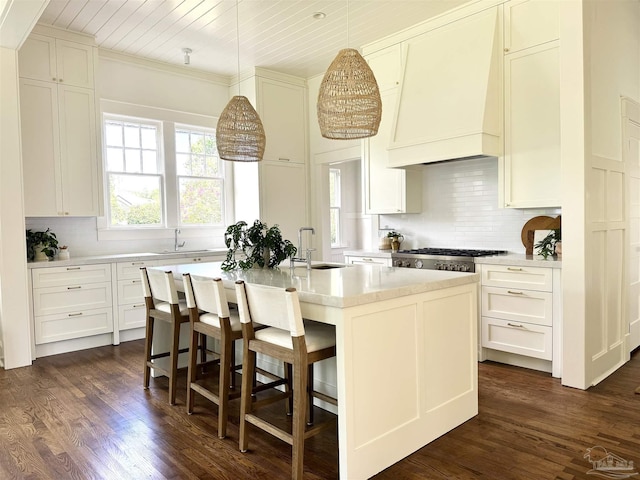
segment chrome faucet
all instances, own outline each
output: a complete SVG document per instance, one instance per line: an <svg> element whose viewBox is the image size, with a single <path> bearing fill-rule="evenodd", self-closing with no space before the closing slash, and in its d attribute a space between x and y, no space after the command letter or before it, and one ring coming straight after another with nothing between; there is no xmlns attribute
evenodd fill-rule
<svg viewBox="0 0 640 480"><path fill-rule="evenodd" d="M177 249L184 247L186 242L187 241L183 241L180 243L178 243L178 236L181 232L179 228L176 228L174 231L174 250L177 251L179 250Z"/></svg>
<svg viewBox="0 0 640 480"><path fill-rule="evenodd" d="M291 257L290 262L290 267L294 268L295 261L306 262L307 269L310 270L311 268L311 254L315 249L311 248L307 248L305 257ZM312 235L315 235L315 229L312 227L301 227L298 232L298 242L297 255L300 255L302 251L302 231L310 231Z"/></svg>

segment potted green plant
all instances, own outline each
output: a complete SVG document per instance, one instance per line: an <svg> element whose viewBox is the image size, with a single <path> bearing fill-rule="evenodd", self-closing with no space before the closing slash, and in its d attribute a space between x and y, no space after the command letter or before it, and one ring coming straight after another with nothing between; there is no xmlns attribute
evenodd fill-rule
<svg viewBox="0 0 640 480"><path fill-rule="evenodd" d="M537 253L542 256L546 259L549 255L556 255L556 250L558 246L561 252L561 229L553 229L540 241L536 245L535 243L535 248L538 248Z"/></svg>
<svg viewBox="0 0 640 480"><path fill-rule="evenodd" d="M31 261L43 261L53 259L54 256L58 247L58 241L56 236L48 227L46 231L34 231L30 229L26 229L27 259Z"/></svg>
<svg viewBox="0 0 640 480"><path fill-rule="evenodd" d="M295 255L297 250L289 240L283 239L278 225L270 226L256 219L250 227L245 221L240 221L227 227L225 234L225 244L229 250L225 260L222 264L222 270L229 271L237 268L244 269L253 268L253 266L275 268L284 260ZM239 252L243 256L239 260L237 257Z"/></svg>

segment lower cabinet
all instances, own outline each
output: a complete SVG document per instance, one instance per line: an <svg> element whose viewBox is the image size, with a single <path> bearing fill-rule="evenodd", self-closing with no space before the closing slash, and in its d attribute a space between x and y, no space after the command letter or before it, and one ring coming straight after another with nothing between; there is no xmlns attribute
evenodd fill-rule
<svg viewBox="0 0 640 480"><path fill-rule="evenodd" d="M392 266L392 261L390 257L363 256L359 256L345 255L345 263L350 264L374 264L388 266Z"/></svg>
<svg viewBox="0 0 640 480"><path fill-rule="evenodd" d="M34 326L35 344L37 345L113 332L111 277L111 265L107 264L89 265L32 269Z"/></svg>
<svg viewBox="0 0 640 480"><path fill-rule="evenodd" d="M484 358L548 371L559 377L561 365L560 340L561 330L558 317L560 309L559 286L554 283L559 281L559 272L552 268L509 265L483 265L481 267L481 307L480 332L481 346Z"/></svg>

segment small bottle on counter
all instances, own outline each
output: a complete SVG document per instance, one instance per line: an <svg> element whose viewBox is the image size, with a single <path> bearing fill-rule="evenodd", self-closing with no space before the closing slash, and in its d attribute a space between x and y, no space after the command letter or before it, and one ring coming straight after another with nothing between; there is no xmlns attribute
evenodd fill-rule
<svg viewBox="0 0 640 480"><path fill-rule="evenodd" d="M67 246L65 245L61 247L60 248L60 249L57 256L59 261L60 260L69 260L70 258L70 254Z"/></svg>

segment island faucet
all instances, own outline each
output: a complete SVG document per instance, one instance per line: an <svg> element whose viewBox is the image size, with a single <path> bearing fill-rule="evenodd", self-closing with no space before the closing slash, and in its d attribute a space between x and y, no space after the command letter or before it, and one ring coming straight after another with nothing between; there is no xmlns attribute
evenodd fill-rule
<svg viewBox="0 0 640 480"><path fill-rule="evenodd" d="M179 228L176 228L174 231L174 250L177 251L179 250L177 249L184 247L186 242L187 241L183 241L180 243L178 243L178 236L181 232Z"/></svg>
<svg viewBox="0 0 640 480"><path fill-rule="evenodd" d="M311 254L315 249L311 248L307 248L305 257L295 256L290 258L290 267L294 269L294 262L299 261L306 262L308 271L311 269ZM300 227L298 233L298 242L297 255L301 255L302 247L302 231L310 231L312 235L315 235L315 229L312 227Z"/></svg>

